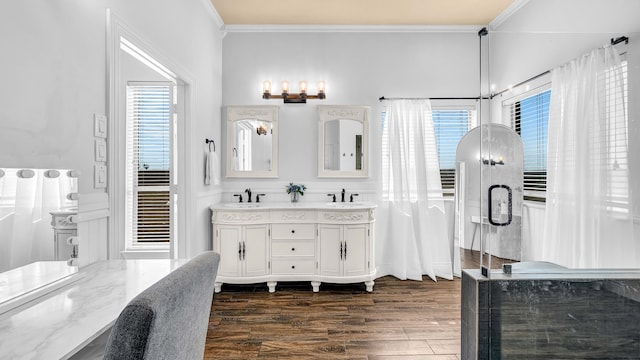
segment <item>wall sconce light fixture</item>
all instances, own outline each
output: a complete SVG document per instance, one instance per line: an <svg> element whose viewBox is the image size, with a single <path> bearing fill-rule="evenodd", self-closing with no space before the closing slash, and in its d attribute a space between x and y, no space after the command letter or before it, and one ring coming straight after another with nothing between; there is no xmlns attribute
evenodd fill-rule
<svg viewBox="0 0 640 360"><path fill-rule="evenodd" d="M299 82L299 94L293 94L289 93L289 82L285 80L281 82L281 95L271 95L271 82L267 80L263 82L263 93L262 98L266 100L271 99L283 99L284 103L306 103L306 99L318 99L322 100L326 98L325 89L325 81L318 81L318 89L317 95L311 95L307 94L307 82L303 80Z"/></svg>
<svg viewBox="0 0 640 360"><path fill-rule="evenodd" d="M490 166L501 165L505 165L504 161L502 156L499 156L498 162L492 158L488 159L484 158L482 159L482 163L486 165L492 165Z"/></svg>
<svg viewBox="0 0 640 360"><path fill-rule="evenodd" d="M256 131L258 136L261 135L267 135L267 130L266 126L262 123L260 123L258 127L257 125Z"/></svg>

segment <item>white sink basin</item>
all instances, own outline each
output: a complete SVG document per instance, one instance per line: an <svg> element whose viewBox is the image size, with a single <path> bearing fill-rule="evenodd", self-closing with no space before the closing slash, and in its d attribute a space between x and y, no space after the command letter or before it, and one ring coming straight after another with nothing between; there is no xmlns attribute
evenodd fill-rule
<svg viewBox="0 0 640 360"><path fill-rule="evenodd" d="M224 205L225 207L236 208L256 208L260 207L260 204L254 203L228 203Z"/></svg>
<svg viewBox="0 0 640 360"><path fill-rule="evenodd" d="M362 207L366 204L362 202L343 202L345 203L340 202L336 202L336 203L331 202L326 204L328 207L339 208L349 208Z"/></svg>

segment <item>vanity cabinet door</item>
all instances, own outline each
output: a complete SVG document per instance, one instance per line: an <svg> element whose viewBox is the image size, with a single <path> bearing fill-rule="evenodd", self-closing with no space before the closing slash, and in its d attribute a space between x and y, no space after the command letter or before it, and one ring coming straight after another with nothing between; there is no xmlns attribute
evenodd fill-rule
<svg viewBox="0 0 640 360"><path fill-rule="evenodd" d="M220 252L220 263L218 273L224 276L241 277L260 276L268 274L268 261L269 257L268 234L268 225L217 225L216 230L217 243L214 246L214 250Z"/></svg>
<svg viewBox="0 0 640 360"><path fill-rule="evenodd" d="M269 271L268 266L269 256L268 225L246 225L244 228L244 240L243 257L245 269L243 276L260 276L268 274Z"/></svg>
<svg viewBox="0 0 640 360"><path fill-rule="evenodd" d="M320 274L328 276L355 276L368 274L368 225L364 224L346 225L331 225L323 224L319 225L320 269Z"/></svg>
<svg viewBox="0 0 640 360"><path fill-rule="evenodd" d="M74 246L68 245L66 241L69 237L77 235L77 230L60 230L56 229L54 232L54 260L62 261L66 261L72 258L74 253Z"/></svg>
<svg viewBox="0 0 640 360"><path fill-rule="evenodd" d="M319 268L320 274L328 276L340 276L342 272L343 241L342 236L342 225L336 225L322 224L318 226L319 234L318 240L319 246Z"/></svg>
<svg viewBox="0 0 640 360"><path fill-rule="evenodd" d="M220 275L229 276L241 276L241 264L242 256L241 252L242 248L242 226L236 225L217 225L215 229L216 233L216 242L214 245L214 251L217 251L220 255L220 262L218 272Z"/></svg>
<svg viewBox="0 0 640 360"><path fill-rule="evenodd" d="M343 258L344 264L344 276L355 276L368 273L368 225L362 224L357 225L344 225L343 231L345 248L345 253Z"/></svg>

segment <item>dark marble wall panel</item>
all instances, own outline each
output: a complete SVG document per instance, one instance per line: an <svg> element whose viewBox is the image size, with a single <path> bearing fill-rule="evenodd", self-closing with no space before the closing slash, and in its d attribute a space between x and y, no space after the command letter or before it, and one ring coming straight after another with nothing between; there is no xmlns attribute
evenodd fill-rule
<svg viewBox="0 0 640 360"><path fill-rule="evenodd" d="M497 280L468 277L466 282L463 274L463 318L462 359L640 359L640 281L620 279L540 280ZM465 292L471 293L476 301L475 309L471 309L472 305ZM467 342L474 345L473 352L465 352ZM475 332L464 328L473 324ZM464 339L474 335L476 339ZM480 305L487 300L487 306Z"/></svg>
<svg viewBox="0 0 640 360"><path fill-rule="evenodd" d="M477 348L477 311L478 307L477 300L477 281L465 271L462 272L462 281L461 290L462 294L461 301L461 357L464 359L472 359L476 358Z"/></svg>
<svg viewBox="0 0 640 360"><path fill-rule="evenodd" d="M632 299L607 290L606 281L598 280L549 280L521 281L494 281L491 286L492 311L491 316L491 340L492 354L500 354L502 359L546 359L553 358L576 359L640 359L640 303ZM638 281L632 281L634 288L640 290Z"/></svg>
<svg viewBox="0 0 640 360"><path fill-rule="evenodd" d="M489 346L490 312L489 308L490 282L482 280L479 270L464 270L462 276L462 286L461 331L461 355L462 359L489 359Z"/></svg>

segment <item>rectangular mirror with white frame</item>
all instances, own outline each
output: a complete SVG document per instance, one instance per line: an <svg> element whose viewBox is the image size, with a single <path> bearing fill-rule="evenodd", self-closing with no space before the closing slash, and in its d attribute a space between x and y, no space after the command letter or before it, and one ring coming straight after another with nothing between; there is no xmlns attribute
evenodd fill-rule
<svg viewBox="0 0 640 360"><path fill-rule="evenodd" d="M227 126L226 177L250 177L273 178L278 177L278 106L227 106Z"/></svg>
<svg viewBox="0 0 640 360"><path fill-rule="evenodd" d="M319 124L318 133L318 177L341 177L364 178L369 176L368 154L369 132L369 119L370 107L364 106L318 105Z"/></svg>

